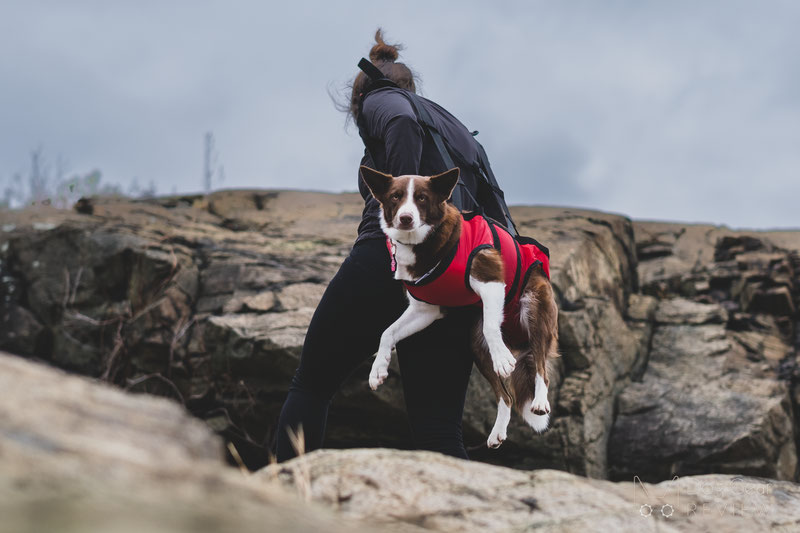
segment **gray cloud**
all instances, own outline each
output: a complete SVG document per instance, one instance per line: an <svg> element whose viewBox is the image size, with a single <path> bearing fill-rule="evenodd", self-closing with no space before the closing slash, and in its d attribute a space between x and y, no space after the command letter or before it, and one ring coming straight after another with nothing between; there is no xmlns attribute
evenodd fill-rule
<svg viewBox="0 0 800 533"><path fill-rule="evenodd" d="M374 28L382 24L391 38L406 42L405 60L423 75L423 92L449 109L480 135L512 203L558 203L623 212L635 217L703 221L755 227L800 226L800 211L793 205L800 194L800 69L792 51L800 49L800 5L792 1L537 2L381 3L145 2L130 5L102 2L26 2L3 8L0 24L0 77L3 81L0 129L0 181L26 167L29 150L41 144L52 159L62 153L73 172L101 168L107 181L154 180L161 192L200 190L203 133L214 131L228 187L283 187L353 191L361 142L325 94L329 85L341 87L354 75L357 59L367 53Z"/></svg>

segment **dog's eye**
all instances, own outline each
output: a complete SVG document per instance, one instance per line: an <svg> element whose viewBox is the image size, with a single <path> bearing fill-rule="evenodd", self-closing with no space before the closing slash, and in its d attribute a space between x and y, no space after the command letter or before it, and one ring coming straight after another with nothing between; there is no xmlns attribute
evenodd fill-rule
<svg viewBox="0 0 800 533"><path fill-rule="evenodd" d="M391 195L391 199L394 201L399 201L401 197L402 196L398 193L394 193Z"/></svg>
<svg viewBox="0 0 800 533"><path fill-rule="evenodd" d="M417 201L420 203L424 203L427 199L427 197L423 195L419 195L417 198Z"/></svg>

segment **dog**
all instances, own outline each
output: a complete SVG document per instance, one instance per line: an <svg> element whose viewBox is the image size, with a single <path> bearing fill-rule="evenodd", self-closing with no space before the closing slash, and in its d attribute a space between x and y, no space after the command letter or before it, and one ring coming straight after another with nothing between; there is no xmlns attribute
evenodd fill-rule
<svg viewBox="0 0 800 533"><path fill-rule="evenodd" d="M409 297L409 306L401 316L383 332L369 378L369 385L374 390L386 380L392 350L399 341L424 329L443 316L447 307L482 304L482 314L472 331L475 363L493 389L498 405L496 421L487 440L487 447L498 448L506 438L512 406L538 434L547 430L551 408L548 399L547 359L558 356L558 310L549 277L549 251L533 239L516 238L482 215L462 214L448 201L459 179L458 167L432 177L409 175L395 177L361 165L361 177L380 206L380 222L390 248L395 278L403 281ZM509 379L510 391L504 380Z"/></svg>

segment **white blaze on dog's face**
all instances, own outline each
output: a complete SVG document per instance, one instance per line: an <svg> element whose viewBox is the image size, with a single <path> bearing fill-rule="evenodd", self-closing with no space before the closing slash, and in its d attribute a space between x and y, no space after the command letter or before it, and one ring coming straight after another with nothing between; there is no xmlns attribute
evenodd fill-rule
<svg viewBox="0 0 800 533"><path fill-rule="evenodd" d="M394 178L389 175L381 173L362 165L360 174L373 195L381 205L380 223L383 230L392 240L405 244L419 244L425 239L433 227L440 223L445 214L445 206L458 180L459 169L455 168L437 176L429 177L407 175Z"/></svg>

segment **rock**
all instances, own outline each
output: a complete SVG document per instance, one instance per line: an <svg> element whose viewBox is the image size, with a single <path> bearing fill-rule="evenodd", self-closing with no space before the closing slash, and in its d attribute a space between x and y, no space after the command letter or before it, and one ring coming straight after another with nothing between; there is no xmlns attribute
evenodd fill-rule
<svg viewBox="0 0 800 533"><path fill-rule="evenodd" d="M262 464L267 460L271 429L288 385L311 312L324 287L347 252L356 226L344 237L337 222L324 221L332 231L322 239L301 222L302 211L284 217L274 209L263 210L272 197L281 206L302 207L309 198L295 193L226 192L209 198L221 215L214 215L202 197L179 197L140 202L94 199L93 217L49 208L2 213L4 230L0 237L0 315L10 327L0 333L0 346L86 375L95 376L124 387L179 399L202 419L227 419L225 435L239 443L247 460L255 450ZM282 371L279 364L253 380L248 368L263 368L261 362L234 365L243 375L219 372L218 358L240 332L254 329L240 326L252 313L269 313L275 339L270 350L289 349L291 370ZM333 198L331 216L361 211L358 195L309 195L314 198ZM231 325L231 331L220 335L218 324ZM259 349L235 349L259 356ZM320 223L312 209L306 218ZM221 322L208 323L214 314Z"/></svg>
<svg viewBox="0 0 800 533"><path fill-rule="evenodd" d="M4 449L32 455L56 452L72 459L91 457L97 464L122 470L133 467L156 472L185 468L194 463L220 462L222 458L222 443L203 423L186 415L179 406L162 398L129 395L109 386L105 386L9 355L0 353L0 387L4 392L4 400L0 406Z"/></svg>
<svg viewBox="0 0 800 533"><path fill-rule="evenodd" d="M3 309L0 319L0 349L26 355L34 355L46 349L47 338L45 329L32 312L22 306L9 302Z"/></svg>
<svg viewBox="0 0 800 533"><path fill-rule="evenodd" d="M222 442L205 425L189 416L176 402L127 392L0 352L0 387L4 394L0 415L0 531L31 532L59 530L67 533L157 531L166 533L232 531L247 533L267 530L339 532L505 531L709 531L791 529L800 519L800 486L794 483L739 476L711 475L682 478L657 484L599 481L555 470L523 471L452 458L433 453L381 449L321 450L250 475L222 463Z"/></svg>
<svg viewBox="0 0 800 533"><path fill-rule="evenodd" d="M14 230L6 235L9 274L27 293L31 317L41 323L45 341L29 341L27 350L38 342L42 349L38 356L67 369L104 378L119 385L178 399L241 448L246 461L253 466L266 462L277 415L298 360L307 325L326 284L349 249L363 204L358 196L272 191L225 191L205 197L178 197L139 202L94 200L93 217L52 211L36 222L48 223L49 231L30 231L31 213L14 214ZM498 453L483 448L497 408L492 393L476 372L465 411L464 433L477 458L521 467L554 466L604 477L607 434L613 419L613 399L635 367L643 365L648 329L625 318L629 298L637 291L635 248L631 223L622 217L581 210L514 208L522 232L536 237L553 250L553 280L562 302L562 358L553 363L550 401L556 410L565 405L549 433L540 437L515 418L510 439ZM328 446L376 445L411 447L397 371L377 394L367 389L368 361L343 388L331 407ZM604 334L610 329L620 333L612 338ZM560 382L567 384L561 401Z"/></svg>
<svg viewBox="0 0 800 533"><path fill-rule="evenodd" d="M166 399L124 393L111 387L0 353L0 388L3 392L0 418L0 531L31 532L56 530L71 533L94 531L112 532L155 531L163 532L264 531L265 527L281 531L369 531L369 527L346 522L325 510L286 494L272 483L255 483L222 462L222 442L205 424L187 415L179 405Z"/></svg>
<svg viewBox="0 0 800 533"><path fill-rule="evenodd" d="M789 316L794 315L796 310L790 287L784 286L779 287L749 286L749 290L745 293L743 300L743 308L747 311L754 313L763 313L777 315Z"/></svg>
<svg viewBox="0 0 800 533"><path fill-rule="evenodd" d="M232 314L242 312L267 312L275 310L278 303L274 292L269 291L261 292L234 292L233 296L225 301L221 311L226 314Z"/></svg>
<svg viewBox="0 0 800 533"><path fill-rule="evenodd" d="M246 463L254 468L267 463L277 417L298 360L308 322L326 286L350 248L363 205L360 196L280 191L225 191L206 196L179 196L139 201L92 199L92 215L44 208L0 213L0 315L11 327L0 332L0 346L131 390L175 398L236 446ZM785 442L800 398L797 314L800 237L791 232L740 232L709 226L630 221L622 216L569 208L515 207L511 210L522 233L536 238L552 250L552 280L559 299L560 354L551 367L552 429L537 436L514 415L507 440L499 450L486 450L484 443L497 411L493 395L477 371L472 378L464 413L464 438L474 459L521 468L556 468L595 477L622 476L633 467L622 464L638 445L625 433L629 417L656 407L661 396L674 400L675 413L722 426L728 418L717 406L733 386L753 412L742 415L749 425L741 440L782 465L771 470L763 464L747 463L748 471L786 477L792 461ZM330 447L377 446L411 448L399 374L395 368L377 394L367 388L368 360L341 389L331 406L326 445ZM694 471L734 471L738 454L709 458L702 429L692 424L677 428L665 422ZM672 366L707 378L701 384L669 373ZM650 438L653 457L670 457L662 442ZM734 445L740 435L727 431L714 450ZM751 389L742 385L750 376L761 381ZM672 468L650 471L654 477Z"/></svg>
<svg viewBox="0 0 800 533"><path fill-rule="evenodd" d="M663 300L658 304L654 319L659 324L679 324L698 325L710 323L725 324L728 318L728 313L721 305L715 304L705 304L682 298L671 298Z"/></svg>
<svg viewBox="0 0 800 533"><path fill-rule="evenodd" d="M627 313L628 318L636 322L643 323L649 323L654 322L655 312L659 305L659 300L651 296L639 294L632 294L629 299L629 303Z"/></svg>
<svg viewBox="0 0 800 533"><path fill-rule="evenodd" d="M792 529L800 518L800 485L739 476L712 475L682 478L653 485L630 481L614 483L589 479L554 470L522 471L454 459L432 453L385 450L324 451L312 453L284 464L268 467L256 475L265 482L276 479L288 487L311 495L312 500L330 507L345 517L372 523L397 522L442 532L580 531L659 532Z"/></svg>
<svg viewBox="0 0 800 533"><path fill-rule="evenodd" d="M731 337L743 347L747 352L748 358L754 361L761 361L766 360L772 363L770 366L774 368L778 364L793 355L794 350L779 338L773 335L767 333L756 331L740 331L731 333Z"/></svg>
<svg viewBox="0 0 800 533"><path fill-rule="evenodd" d="M781 479L797 479L796 424L797 401L792 392L796 380L796 354L795 277L799 274L793 252L782 250L765 239L751 235L733 235L723 229L705 229L704 238L681 242L698 228L666 231L679 236L672 245L687 257L701 257L705 261L685 262L682 269L667 257L655 256L639 267L645 290L661 296L654 318L656 324L647 368L639 383L630 384L618 397L617 414L609 445L610 476L614 479L629 479L635 475L647 480L663 480L672 476L709 472L743 473ZM643 225L648 232L654 229L649 223ZM660 224L657 231L664 232L666 225ZM669 280L659 273L669 273Z"/></svg>
<svg viewBox="0 0 800 533"><path fill-rule="evenodd" d="M282 308L286 310L307 309L315 310L324 292L324 288L321 284L307 283L296 283L286 287L278 293L276 297Z"/></svg>

